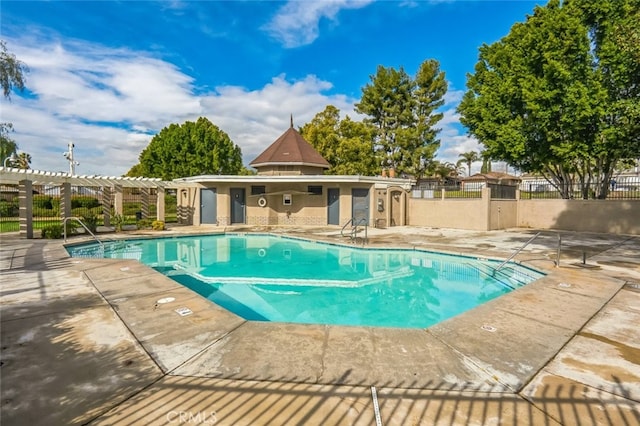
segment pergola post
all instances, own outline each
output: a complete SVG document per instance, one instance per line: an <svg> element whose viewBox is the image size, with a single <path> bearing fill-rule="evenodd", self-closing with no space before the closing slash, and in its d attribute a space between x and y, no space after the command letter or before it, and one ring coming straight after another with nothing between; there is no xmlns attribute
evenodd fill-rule
<svg viewBox="0 0 640 426"><path fill-rule="evenodd" d="M114 210L116 215L123 215L123 187L120 185L115 185L113 189L114 191Z"/></svg>
<svg viewBox="0 0 640 426"><path fill-rule="evenodd" d="M165 222L165 188L161 186L158 186L157 189L156 212L156 220L160 221Z"/></svg>
<svg viewBox="0 0 640 426"><path fill-rule="evenodd" d="M145 187L146 188L141 188L141 213L142 219L147 219L149 216L149 200L150 196L149 193L149 189Z"/></svg>
<svg viewBox="0 0 640 426"><path fill-rule="evenodd" d="M61 192L60 197L60 215L62 220L68 217L72 217L71 193L71 184L68 182L64 182L60 187Z"/></svg>
<svg viewBox="0 0 640 426"><path fill-rule="evenodd" d="M26 237L28 239L33 239L33 198L32 181L28 180L19 181L19 191L18 195L19 199L19 222L20 236Z"/></svg>
<svg viewBox="0 0 640 426"><path fill-rule="evenodd" d="M106 186L102 188L102 206L103 218L104 226L110 226L111 210L111 205L112 195L111 187Z"/></svg>

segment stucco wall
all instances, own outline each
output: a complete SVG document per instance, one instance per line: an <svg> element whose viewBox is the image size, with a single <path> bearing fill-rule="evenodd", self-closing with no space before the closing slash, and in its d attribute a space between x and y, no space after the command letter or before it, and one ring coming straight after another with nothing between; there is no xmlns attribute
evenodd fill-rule
<svg viewBox="0 0 640 426"><path fill-rule="evenodd" d="M559 229L568 231L614 233L640 235L640 200L564 200L560 199L510 200L490 200L485 193L481 199L422 199L409 197L403 192L402 196L406 198L406 212L401 213L408 226L478 230L483 231L519 227L542 229ZM275 184L266 185L266 191L278 194L266 195L267 207L258 206L258 197L251 196L251 185L223 184L214 185L218 193L217 202L218 225L223 226L230 224L230 188L244 187L246 191L246 223L253 225L312 225L323 226L327 224L327 189L338 185L323 185L322 195L295 194L308 191L307 185ZM391 188L380 189L371 187L370 192L370 226L376 226L377 222L383 226L390 226ZM178 195L180 223L200 224L200 196L199 187L179 189ZM364 184L340 184L340 226L352 217L352 188L367 188ZM282 196L283 191L292 192L292 204L288 206L283 205ZM384 198L384 212L377 212L377 198Z"/></svg>
<svg viewBox="0 0 640 426"><path fill-rule="evenodd" d="M519 200L518 217L518 226L545 229L559 229L573 231L629 234L640 235L640 200L573 200L555 199L553 200Z"/></svg>
<svg viewBox="0 0 640 426"><path fill-rule="evenodd" d="M516 227L518 220L518 202L515 200L491 200L489 204L490 213L489 216L489 230L496 230Z"/></svg>
<svg viewBox="0 0 640 426"><path fill-rule="evenodd" d="M340 224L346 223L352 216L352 188L371 189L372 185L364 184L344 184L340 185L322 184L322 195L305 194L309 188L307 183L293 184L289 182L280 184L276 183L265 184L266 195L256 196L251 195L251 185L222 183L203 185L196 184L190 188L183 188L178 198L178 207L180 223L191 224L200 224L200 188L215 188L217 195L217 225L222 226L230 225L231 203L230 194L231 188L245 188L245 223L251 225L281 225L322 226L327 225L328 219L327 197L329 188L340 188L339 211ZM291 205L285 205L282 198L285 193L291 195ZM266 200L266 207L259 206L258 201L263 196ZM370 200L370 212L374 211L373 203L375 199L371 195Z"/></svg>
<svg viewBox="0 0 640 426"><path fill-rule="evenodd" d="M488 230L488 215L487 200L479 198L471 199L430 199L408 198L408 225L413 226L421 226L437 228L447 228L477 230Z"/></svg>

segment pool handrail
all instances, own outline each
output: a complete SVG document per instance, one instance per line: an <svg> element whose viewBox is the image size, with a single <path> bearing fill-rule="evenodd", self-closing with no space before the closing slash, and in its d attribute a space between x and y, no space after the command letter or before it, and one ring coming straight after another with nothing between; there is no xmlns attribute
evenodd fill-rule
<svg viewBox="0 0 640 426"><path fill-rule="evenodd" d="M67 238L67 229L66 225L69 220L76 220L98 243L104 250L104 243L98 239L96 235L86 226L80 218L72 216L69 217L65 217L63 221L63 231L64 241L66 244Z"/></svg>
<svg viewBox="0 0 640 426"><path fill-rule="evenodd" d="M344 231L349 224L353 225L352 226L351 230L348 236L350 237L351 241L357 241L358 226L364 225L365 236L362 240L363 246L368 240L368 221L366 218L362 218L357 222L355 222L355 218L351 218L344 224L341 230L341 236L345 237Z"/></svg>
<svg viewBox="0 0 640 426"><path fill-rule="evenodd" d="M538 237L542 234L542 232L538 232L520 247L510 256L497 267L494 270L494 274L500 270L504 266L518 254L528 245L532 242ZM559 232L557 235L558 239L558 243L556 257L555 266L558 267L560 266L561 239L561 235Z"/></svg>

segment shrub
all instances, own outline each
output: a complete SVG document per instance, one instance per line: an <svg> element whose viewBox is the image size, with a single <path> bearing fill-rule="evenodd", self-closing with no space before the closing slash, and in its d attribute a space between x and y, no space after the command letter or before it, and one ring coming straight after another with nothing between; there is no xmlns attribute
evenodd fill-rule
<svg viewBox="0 0 640 426"><path fill-rule="evenodd" d="M95 234L97 231L98 221L98 217L94 214L90 212L90 213L84 215L80 218L85 225L91 232Z"/></svg>
<svg viewBox="0 0 640 426"><path fill-rule="evenodd" d="M71 200L71 205L72 209L77 208L84 208L89 209L99 207L100 203L98 199L93 197L87 196L73 196Z"/></svg>
<svg viewBox="0 0 640 426"><path fill-rule="evenodd" d="M46 218L59 217L59 212L55 210L51 209L38 209L33 212L33 216L35 217Z"/></svg>
<svg viewBox="0 0 640 426"><path fill-rule="evenodd" d="M125 202L123 205L123 214L128 215L135 215L136 212L141 210L141 203L137 202Z"/></svg>
<svg viewBox="0 0 640 426"><path fill-rule="evenodd" d="M51 225L47 225L41 229L41 234L42 238L51 239L59 239L63 237L63 225L59 224L55 224Z"/></svg>
<svg viewBox="0 0 640 426"><path fill-rule="evenodd" d="M112 215L111 222L114 226L116 232L121 232L123 229L123 227L125 220L123 216L119 214L117 214L113 216Z"/></svg>
<svg viewBox="0 0 640 426"><path fill-rule="evenodd" d="M152 229L158 231L165 230L165 223L162 221L154 220L151 225Z"/></svg>
<svg viewBox="0 0 640 426"><path fill-rule="evenodd" d="M19 206L17 202L11 202L4 200L0 200L0 217L19 217Z"/></svg>
<svg viewBox="0 0 640 426"><path fill-rule="evenodd" d="M166 195L165 198L165 213L169 214L173 214L176 213L177 205L177 197L174 195Z"/></svg>
<svg viewBox="0 0 640 426"><path fill-rule="evenodd" d="M45 195L33 195L32 205L34 209L46 209L48 210L53 209L52 198L51 196Z"/></svg>
<svg viewBox="0 0 640 426"><path fill-rule="evenodd" d="M152 223L150 220L146 219L142 219L136 222L137 229L148 229L152 228Z"/></svg>

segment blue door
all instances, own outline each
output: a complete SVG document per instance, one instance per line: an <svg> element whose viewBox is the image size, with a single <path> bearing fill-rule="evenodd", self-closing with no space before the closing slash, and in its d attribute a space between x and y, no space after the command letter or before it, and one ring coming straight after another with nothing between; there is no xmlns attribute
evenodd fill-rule
<svg viewBox="0 0 640 426"><path fill-rule="evenodd" d="M230 188L231 204L231 224L241 224L245 223L245 210L246 206L245 197L245 188Z"/></svg>
<svg viewBox="0 0 640 426"><path fill-rule="evenodd" d="M204 188L200 190L201 209L200 212L200 224L217 224L217 192L215 188Z"/></svg>
<svg viewBox="0 0 640 426"><path fill-rule="evenodd" d="M327 197L328 209L328 225L339 225L339 213L340 207L339 200L340 192L339 188L329 188Z"/></svg>
<svg viewBox="0 0 640 426"><path fill-rule="evenodd" d="M352 217L354 220L354 224L369 224L369 189L354 188L352 191Z"/></svg>

